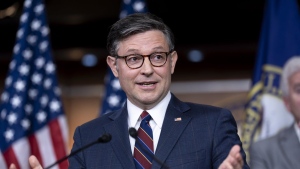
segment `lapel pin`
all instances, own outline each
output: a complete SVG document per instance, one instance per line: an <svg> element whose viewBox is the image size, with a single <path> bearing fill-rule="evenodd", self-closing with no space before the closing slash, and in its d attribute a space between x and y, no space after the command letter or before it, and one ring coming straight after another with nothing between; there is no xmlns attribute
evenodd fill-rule
<svg viewBox="0 0 300 169"><path fill-rule="evenodd" d="M173 120L175 121L181 121L183 119L180 117L178 117Z"/></svg>

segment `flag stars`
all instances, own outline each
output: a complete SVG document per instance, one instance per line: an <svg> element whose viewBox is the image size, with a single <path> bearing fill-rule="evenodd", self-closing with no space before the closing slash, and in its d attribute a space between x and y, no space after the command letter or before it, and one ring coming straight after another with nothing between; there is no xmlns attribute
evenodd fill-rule
<svg viewBox="0 0 300 169"><path fill-rule="evenodd" d="M28 130L30 126L30 121L27 119L23 119L21 122L21 126L26 130Z"/></svg>
<svg viewBox="0 0 300 169"><path fill-rule="evenodd" d="M11 99L11 103L14 108L18 107L19 105L20 107L21 102L21 98L18 96L17 95L13 96L13 98Z"/></svg>
<svg viewBox="0 0 300 169"><path fill-rule="evenodd" d="M48 62L46 65L46 69L45 67L47 73L50 74L54 72L55 70L55 66L52 62Z"/></svg>
<svg viewBox="0 0 300 169"><path fill-rule="evenodd" d="M28 17L28 13L23 13L20 18L21 22L23 23L27 21ZM25 2L26 4L26 1Z"/></svg>
<svg viewBox="0 0 300 169"><path fill-rule="evenodd" d="M22 63L24 64L20 65L19 70L20 74L24 76L24 75L28 75L30 67L26 64Z"/></svg>
<svg viewBox="0 0 300 169"><path fill-rule="evenodd" d="M50 78L47 78L44 82L44 86L47 90L48 89L51 87L52 81Z"/></svg>
<svg viewBox="0 0 300 169"><path fill-rule="evenodd" d="M5 84L8 88L11 84L12 82L12 77L10 76L8 76L5 80Z"/></svg>
<svg viewBox="0 0 300 169"><path fill-rule="evenodd" d="M131 0L123 0L124 3L128 5L129 3L130 5Z"/></svg>
<svg viewBox="0 0 300 169"><path fill-rule="evenodd" d="M49 100L47 95L43 95L40 100L40 102L43 107L47 105L48 104L48 100Z"/></svg>
<svg viewBox="0 0 300 169"><path fill-rule="evenodd" d="M36 67L39 69L44 66L45 62L45 59L42 57L40 57L36 59L35 62Z"/></svg>
<svg viewBox="0 0 300 169"><path fill-rule="evenodd" d="M37 84L41 84L40 83L42 79L42 76L40 74L36 73L35 73L32 75L32 79L31 79L33 83Z"/></svg>
<svg viewBox="0 0 300 169"><path fill-rule="evenodd" d="M17 91L23 91L25 87L25 82L21 80L19 80L15 82L15 87Z"/></svg>
<svg viewBox="0 0 300 169"><path fill-rule="evenodd" d="M20 45L18 44L16 44L13 49L14 54L17 54L18 53L20 49Z"/></svg>
<svg viewBox="0 0 300 169"><path fill-rule="evenodd" d="M52 112L58 112L60 108L60 105L58 101L56 100L52 100L50 103L50 108Z"/></svg>
<svg viewBox="0 0 300 169"><path fill-rule="evenodd" d="M38 122L42 123L46 120L47 116L45 112L43 111L39 111L36 115L36 120L37 118Z"/></svg>
<svg viewBox="0 0 300 169"><path fill-rule="evenodd" d="M41 32L44 37L48 35L49 33L50 32L48 27L47 26L43 26L41 29Z"/></svg>
<svg viewBox="0 0 300 169"><path fill-rule="evenodd" d="M25 7L28 8L31 6L32 2L32 0L26 0L24 4Z"/></svg>
<svg viewBox="0 0 300 169"><path fill-rule="evenodd" d="M44 8L44 5L42 4L37 5L34 9L34 12L38 15L39 15L43 12Z"/></svg>
<svg viewBox="0 0 300 169"><path fill-rule="evenodd" d="M141 2L135 2L133 5L133 9L138 12L139 12L143 11L145 7L145 3Z"/></svg>
<svg viewBox="0 0 300 169"><path fill-rule="evenodd" d="M46 50L48 46L48 42L46 41L44 41L40 43L39 47L42 52L46 51Z"/></svg>
<svg viewBox="0 0 300 169"><path fill-rule="evenodd" d="M7 120L10 125L11 125L15 124L17 120L17 116L16 113L10 113L9 115L8 113Z"/></svg>
<svg viewBox="0 0 300 169"><path fill-rule="evenodd" d="M27 42L31 44L32 45L34 45L36 43L37 39L38 38L34 35L29 35L27 38Z"/></svg>
<svg viewBox="0 0 300 169"><path fill-rule="evenodd" d="M36 89L30 89L28 92L28 94L31 99L35 99L35 97L36 97L38 93Z"/></svg>
<svg viewBox="0 0 300 169"><path fill-rule="evenodd" d="M40 21L36 19L34 20L33 20L31 24L31 28L33 31L37 31L41 26L41 21Z"/></svg>
<svg viewBox="0 0 300 169"><path fill-rule="evenodd" d="M1 96L1 100L4 102L7 102L9 98L9 94L7 92L3 92Z"/></svg>
<svg viewBox="0 0 300 169"><path fill-rule="evenodd" d="M30 115L32 113L33 109L32 105L30 104L26 104L24 108L25 111L27 115Z"/></svg>
<svg viewBox="0 0 300 169"><path fill-rule="evenodd" d="M120 83L118 79L114 79L111 83L112 86L114 90L120 90L121 88L121 87Z"/></svg>
<svg viewBox="0 0 300 169"><path fill-rule="evenodd" d="M16 65L16 64L15 60L14 60L10 62L9 67L12 71L15 67Z"/></svg>
<svg viewBox="0 0 300 169"><path fill-rule="evenodd" d="M25 49L22 54L23 54L23 57L28 60L32 57L33 54L31 50L29 49Z"/></svg>
<svg viewBox="0 0 300 169"><path fill-rule="evenodd" d="M23 36L24 32L24 30L22 28L18 30L17 33L17 38L21 38Z"/></svg>
<svg viewBox="0 0 300 169"><path fill-rule="evenodd" d="M113 107L118 106L118 105L120 101L120 97L116 95L112 94L114 95L110 95L108 98L108 101L109 105Z"/></svg>
<svg viewBox="0 0 300 169"><path fill-rule="evenodd" d="M14 131L11 129L9 129L4 132L4 137L5 137L7 142L11 141L12 140L13 140L14 135Z"/></svg>

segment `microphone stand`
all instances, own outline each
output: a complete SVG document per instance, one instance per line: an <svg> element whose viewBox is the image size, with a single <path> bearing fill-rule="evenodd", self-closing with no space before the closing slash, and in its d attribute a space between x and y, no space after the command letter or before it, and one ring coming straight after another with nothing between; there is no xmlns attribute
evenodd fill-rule
<svg viewBox="0 0 300 169"><path fill-rule="evenodd" d="M106 143L110 141L111 139L111 135L107 133L104 134L95 141L88 144L72 152L68 155L60 159L54 163L49 166L43 169L49 169L65 160L70 157L87 148L97 143Z"/></svg>

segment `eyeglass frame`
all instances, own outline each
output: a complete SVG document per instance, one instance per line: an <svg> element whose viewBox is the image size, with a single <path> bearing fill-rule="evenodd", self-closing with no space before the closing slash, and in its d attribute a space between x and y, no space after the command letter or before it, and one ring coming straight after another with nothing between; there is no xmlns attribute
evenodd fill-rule
<svg viewBox="0 0 300 169"><path fill-rule="evenodd" d="M127 55L125 56L121 56L117 55L115 56L117 60L118 59L121 58L125 60L126 65L131 69L137 69L143 66L145 58L146 57L148 57L150 62L153 67L162 67L167 62L168 58L168 57L171 53L175 51L176 50L172 49L168 52L155 52L148 55L134 54ZM131 56L134 55L142 56L143 60L141 65L138 67L134 68L130 67L127 63L127 59L125 59L129 56ZM162 53L166 54L166 58L165 62L161 65L159 66L153 65L153 64L150 58L151 55L155 54L157 53L161 54Z"/></svg>

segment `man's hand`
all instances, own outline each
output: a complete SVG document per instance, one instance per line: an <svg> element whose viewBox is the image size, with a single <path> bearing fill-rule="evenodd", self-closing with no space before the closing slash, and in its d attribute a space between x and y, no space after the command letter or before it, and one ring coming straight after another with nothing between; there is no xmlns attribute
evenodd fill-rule
<svg viewBox="0 0 300 169"><path fill-rule="evenodd" d="M29 158L29 162L31 169L42 169L42 167L39 162L35 156L31 155ZM17 169L15 165L16 164L11 164L9 168L10 169Z"/></svg>
<svg viewBox="0 0 300 169"><path fill-rule="evenodd" d="M231 149L227 157L222 163L219 167L219 169L242 169L244 163L242 157L241 153L240 152L240 146L238 145L234 145Z"/></svg>

